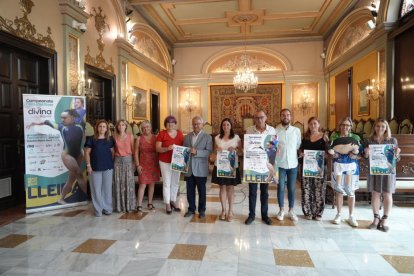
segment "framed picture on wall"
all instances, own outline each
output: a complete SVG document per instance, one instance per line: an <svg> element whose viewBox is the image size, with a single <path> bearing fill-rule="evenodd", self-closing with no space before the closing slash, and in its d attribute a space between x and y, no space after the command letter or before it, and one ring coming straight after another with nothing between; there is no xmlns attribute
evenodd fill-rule
<svg viewBox="0 0 414 276"><path fill-rule="evenodd" d="M148 100L147 95L147 91L143 89L137 87L133 87L133 93L135 93L135 95L133 107L133 119L139 120L142 119L146 119L147 117L147 104Z"/></svg>
<svg viewBox="0 0 414 276"><path fill-rule="evenodd" d="M358 84L359 91L358 96L358 116L369 115L369 104L370 104L369 100L367 96L369 91L370 84L370 80L368 79L359 83Z"/></svg>

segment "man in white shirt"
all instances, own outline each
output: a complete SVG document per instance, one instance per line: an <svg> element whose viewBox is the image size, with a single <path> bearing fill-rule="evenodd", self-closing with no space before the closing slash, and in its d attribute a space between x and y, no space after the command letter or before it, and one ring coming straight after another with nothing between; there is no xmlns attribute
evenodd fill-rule
<svg viewBox="0 0 414 276"><path fill-rule="evenodd" d="M266 123L267 117L264 111L260 109L256 114L254 118L255 122L255 125L251 126L246 130L246 134L264 134L275 135L275 129L267 124ZM268 217L268 183L261 183L260 186L261 215L262 221L268 225L270 225L274 222ZM258 183L249 183L249 215L245 222L246 225L250 225L255 219L255 214L257 194Z"/></svg>
<svg viewBox="0 0 414 276"><path fill-rule="evenodd" d="M300 147L301 141L301 133L298 127L291 126L291 111L288 109L282 109L280 113L281 125L275 130L279 141L278 153L276 157L277 164L279 168L278 200L280 209L279 213L277 215L277 219L281 221L284 219L285 212L284 211L284 194L285 186L287 186L289 207L288 216L292 221L297 221L297 217L293 211L295 196L298 161L297 152Z"/></svg>

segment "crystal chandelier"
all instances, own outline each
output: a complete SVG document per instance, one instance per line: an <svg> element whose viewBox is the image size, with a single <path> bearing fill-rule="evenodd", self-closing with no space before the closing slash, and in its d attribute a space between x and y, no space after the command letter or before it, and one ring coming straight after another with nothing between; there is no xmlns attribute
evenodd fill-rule
<svg viewBox="0 0 414 276"><path fill-rule="evenodd" d="M246 20L244 20L245 28L244 27L245 33L245 42L244 53L241 57L240 60L241 68L239 68L237 74L233 79L233 84L236 89L241 91L246 92L257 87L258 83L258 78L249 67L248 60L249 62L249 57L247 53L246 46L246 35L247 31L246 26Z"/></svg>

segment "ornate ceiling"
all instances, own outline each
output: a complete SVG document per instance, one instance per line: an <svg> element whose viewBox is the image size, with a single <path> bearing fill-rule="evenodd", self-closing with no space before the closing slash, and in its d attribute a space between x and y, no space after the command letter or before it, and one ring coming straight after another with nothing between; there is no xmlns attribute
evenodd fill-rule
<svg viewBox="0 0 414 276"><path fill-rule="evenodd" d="M136 10L172 44L200 42L242 40L246 37L247 39L268 40L293 38L298 39L319 39L326 36L350 8L351 9L359 0L179 0L128 0L131 6Z"/></svg>

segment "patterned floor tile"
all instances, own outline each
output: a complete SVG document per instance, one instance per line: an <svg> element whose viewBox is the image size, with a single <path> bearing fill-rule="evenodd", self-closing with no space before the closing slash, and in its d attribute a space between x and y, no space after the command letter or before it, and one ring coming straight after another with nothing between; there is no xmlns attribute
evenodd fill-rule
<svg viewBox="0 0 414 276"><path fill-rule="evenodd" d="M274 256L275 258L275 262L277 265L284 266L311 267L315 267L307 251L305 250L293 250L277 249L273 249Z"/></svg>
<svg viewBox="0 0 414 276"><path fill-rule="evenodd" d="M414 274L414 256L404 256L386 255L382 255L383 258L388 262L400 273Z"/></svg>
<svg viewBox="0 0 414 276"><path fill-rule="evenodd" d="M79 214L84 212L84 210L74 210L76 211L72 211L60 213L55 214L54 216L70 217L74 217L78 215Z"/></svg>
<svg viewBox="0 0 414 276"><path fill-rule="evenodd" d="M271 217L271 218L273 222L272 226L295 226L295 225L290 219L286 218L282 221L280 221L275 217Z"/></svg>
<svg viewBox="0 0 414 276"><path fill-rule="evenodd" d="M206 201L209 202L220 202L220 198L218 197L207 196L207 197Z"/></svg>
<svg viewBox="0 0 414 276"><path fill-rule="evenodd" d="M134 212L130 213L126 213L122 215L122 216L118 218L120 219L133 220L141 220L149 213L147 212L143 212L137 213Z"/></svg>
<svg viewBox="0 0 414 276"><path fill-rule="evenodd" d="M208 215L207 213L205 218L199 218L199 215L197 214L195 214L191 220L190 221L190 222L197 223L215 223L218 217L217 215Z"/></svg>
<svg viewBox="0 0 414 276"><path fill-rule="evenodd" d="M191 260L202 260L204 256L207 246L205 245L180 244L176 244L169 256L168 259L172 259Z"/></svg>
<svg viewBox="0 0 414 276"><path fill-rule="evenodd" d="M85 253L97 254L101 254L107 250L112 244L116 242L116 240L93 239L88 239L83 243L73 250L72 252Z"/></svg>
<svg viewBox="0 0 414 276"><path fill-rule="evenodd" d="M20 244L25 242L30 239L34 237L33 235L23 235L15 234L11 234L1 239L0 240L0 248L13 248L19 245Z"/></svg>

